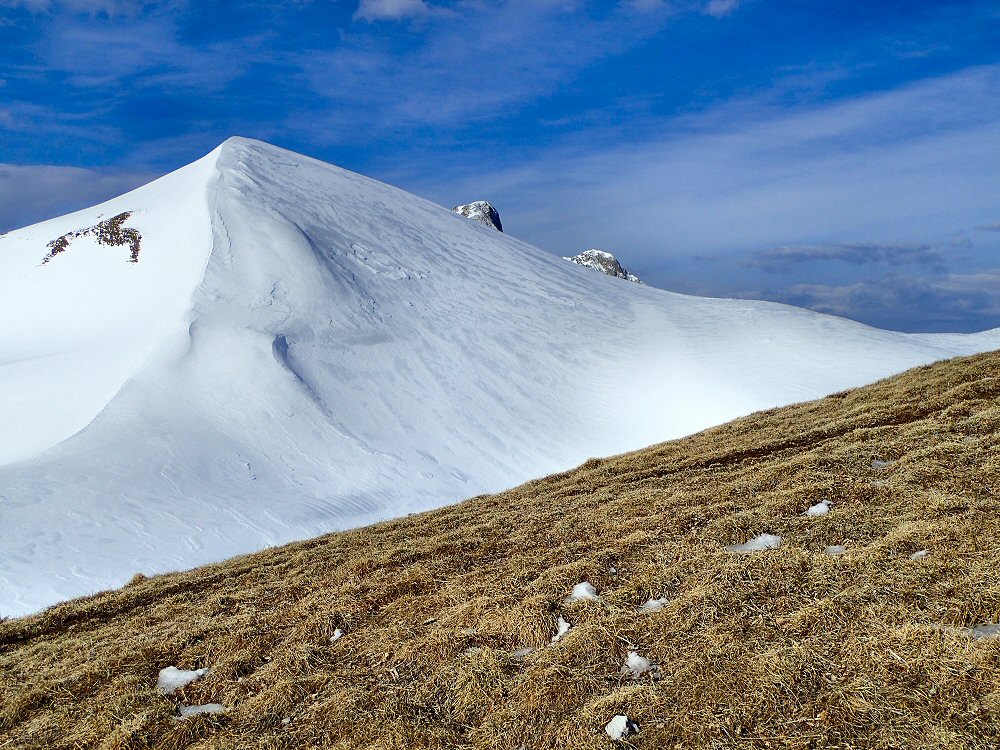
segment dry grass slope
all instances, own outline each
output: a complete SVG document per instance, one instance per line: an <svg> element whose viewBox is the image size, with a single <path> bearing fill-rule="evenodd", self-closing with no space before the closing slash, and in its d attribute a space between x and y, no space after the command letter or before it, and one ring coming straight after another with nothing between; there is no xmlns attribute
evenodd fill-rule
<svg viewBox="0 0 1000 750"><path fill-rule="evenodd" d="M445 509L264 552L184 573L137 580L123 588L0 625L0 748L373 748L612 748L602 728L619 711L638 721L641 731L623 744L640 748L990 748L1000 745L1000 638L973 640L962 628L1000 617L1000 505L997 495L1000 412L1000 353L941 363L825 400L757 414L691 437L605 460ZM213 671L171 698L155 691L157 670L170 664ZM626 679L618 671L630 647L659 663L663 679ZM764 532L784 536L782 548L751 555L729 555L723 547ZM224 703L227 714L175 720L178 703ZM563 604L572 585L591 580L602 594L598 602ZM802 511L822 497L835 503L828 517L806 518ZM549 643L560 614L574 625L559 643ZM667 599L662 612L638 611L650 596ZM822 553L832 543L848 546L840 558ZM931 551L922 561L909 559L920 548Z"/></svg>

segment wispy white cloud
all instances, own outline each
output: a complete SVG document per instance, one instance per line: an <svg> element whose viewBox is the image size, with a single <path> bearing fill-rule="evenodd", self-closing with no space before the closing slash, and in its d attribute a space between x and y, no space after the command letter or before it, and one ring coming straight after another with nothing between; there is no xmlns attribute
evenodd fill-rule
<svg viewBox="0 0 1000 750"><path fill-rule="evenodd" d="M149 0L0 0L0 8L22 8L32 13L49 13L57 11L66 11L91 15L104 15L109 17L134 15L144 7L155 4ZM179 3L164 3L168 5Z"/></svg>
<svg viewBox="0 0 1000 750"><path fill-rule="evenodd" d="M623 0L621 3L622 7L639 12L656 12L667 11L673 13L680 13L695 12L719 18L732 14L740 7L742 0Z"/></svg>
<svg viewBox="0 0 1000 750"><path fill-rule="evenodd" d="M252 61L251 55L259 46L266 33L195 45L181 39L182 17L168 8L133 18L100 18L84 23L64 14L54 17L40 46L39 55L45 62L47 70L64 73L74 86L95 91L105 101L117 95L128 96L137 93L131 88L117 92L112 86L128 76L142 75L141 87L169 92L180 88L198 90L205 93L214 92L247 70Z"/></svg>
<svg viewBox="0 0 1000 750"><path fill-rule="evenodd" d="M859 309L866 311L869 319L878 321L885 327L907 330L918 315L922 323L921 329L944 331L974 330L984 327L969 324L979 322L993 326L1000 325L1000 269L990 269L971 274L947 274L940 277L906 276L896 275L864 280L846 285L800 284L792 286L780 294L781 301L840 316L857 317Z"/></svg>
<svg viewBox="0 0 1000 750"><path fill-rule="evenodd" d="M993 93L1000 87L1000 66L987 66L830 104L788 107L777 105L767 95L724 103L694 114L675 117L660 124L661 137L598 149L589 141L539 154L535 161L512 169L484 170L474 179L480 190L507 205L511 231L563 255L593 243L629 248L636 265L652 264L666 256L730 256L778 246L855 242L859 237L874 243L940 243L995 216L995 197L1000 191L1000 102ZM554 218L552 201L558 195L558 215Z"/></svg>
<svg viewBox="0 0 1000 750"><path fill-rule="evenodd" d="M150 90L162 99L193 94L213 97L256 66L267 65L295 84L295 90L311 94L310 107L289 107L284 125L300 139L320 145L364 140L408 128L460 126L510 114L570 85L595 62L624 53L657 33L675 13L701 11L706 0L636 1L596 9L578 0L360 0L353 17L358 22L336 30L321 47L290 47L272 43L279 32L269 31L196 41L186 36L197 9L187 0L0 0L0 8L20 8L44 15L45 33L33 44L34 70L20 60L12 73L41 87L49 86L54 75L65 90L65 103L107 111ZM418 30L403 43L374 22L419 20Z"/></svg>
<svg viewBox="0 0 1000 750"><path fill-rule="evenodd" d="M871 265L883 265L892 266L915 265L944 270L945 258L942 252L926 244L883 243L865 242L804 245L788 245L765 249L754 253L742 264L769 272L787 272L791 264L825 262L845 263L856 266Z"/></svg>
<svg viewBox="0 0 1000 750"><path fill-rule="evenodd" d="M0 111L0 130L5 130L12 134L44 133L50 138L73 138L82 146L122 138L121 131L113 126L101 121L99 117L105 105L100 102L93 102L91 106L77 112L68 112L51 105L36 104L20 101L14 101L5 105Z"/></svg>
<svg viewBox="0 0 1000 750"><path fill-rule="evenodd" d="M741 0L709 0L704 7L703 13L718 18L726 16L736 11L741 4Z"/></svg>
<svg viewBox="0 0 1000 750"><path fill-rule="evenodd" d="M31 166L0 164L0 231L6 231L98 203L126 192L158 176L150 173L85 169L61 166Z"/></svg>
<svg viewBox="0 0 1000 750"><path fill-rule="evenodd" d="M359 6L354 15L355 19L371 22L376 21L397 21L409 18L423 17L431 13L433 9L425 0L361 0Z"/></svg>
<svg viewBox="0 0 1000 750"><path fill-rule="evenodd" d="M289 59L291 66L299 68L302 85L315 92L319 102L327 105L322 119L313 111L290 118L289 125L316 142L325 143L354 138L370 139L379 132L426 126L462 126L511 113L569 84L595 61L624 52L655 33L667 18L640 18L634 13L612 11L600 16L580 12L580 4L571 2L513 0L491 3L469 0L443 11L424 15L423 33L412 39L412 45L402 49L387 37L345 35L345 42L327 51L310 51ZM350 102L350 109L340 107L341 102Z"/></svg>
<svg viewBox="0 0 1000 750"><path fill-rule="evenodd" d="M644 13L668 10L672 9L671 3L666 0L626 0L622 4L624 8Z"/></svg>

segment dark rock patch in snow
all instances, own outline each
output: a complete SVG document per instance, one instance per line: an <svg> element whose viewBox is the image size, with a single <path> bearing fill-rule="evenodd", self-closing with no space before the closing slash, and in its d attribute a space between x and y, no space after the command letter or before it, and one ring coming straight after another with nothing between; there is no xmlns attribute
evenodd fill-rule
<svg viewBox="0 0 1000 750"><path fill-rule="evenodd" d="M484 224L498 231L503 232L502 226L499 214L495 208L488 201L476 201L469 204L456 206L451 210L465 217Z"/></svg>
<svg viewBox="0 0 1000 750"><path fill-rule="evenodd" d="M564 259L579 265L594 269L613 277L622 278L639 284L643 283L639 278L627 271L620 263L614 255L608 252L596 249L589 249L578 255Z"/></svg>
<svg viewBox="0 0 1000 750"><path fill-rule="evenodd" d="M46 264L58 254L68 249L71 240L86 236L94 236L99 244L111 247L126 246L130 247L130 255L129 262L134 263L138 262L141 245L141 234L135 229L123 226L124 222L131 217L133 211L126 211L88 228L68 233L48 243L49 253L43 258L42 265Z"/></svg>

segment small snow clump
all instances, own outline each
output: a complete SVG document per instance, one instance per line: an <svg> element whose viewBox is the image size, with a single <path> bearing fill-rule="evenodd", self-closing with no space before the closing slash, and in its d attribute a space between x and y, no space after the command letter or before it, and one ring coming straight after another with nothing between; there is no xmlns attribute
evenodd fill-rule
<svg viewBox="0 0 1000 750"><path fill-rule="evenodd" d="M165 694L169 695L206 675L210 671L206 668L191 670L181 670L174 666L169 666L160 670L157 680L157 688Z"/></svg>
<svg viewBox="0 0 1000 750"><path fill-rule="evenodd" d="M334 632L330 639L331 643L336 641L340 639L344 634L340 628L336 628Z"/></svg>
<svg viewBox="0 0 1000 750"><path fill-rule="evenodd" d="M930 551L927 549L923 549L917 551L910 555L910 559L915 561L924 559L930 555Z"/></svg>
<svg viewBox="0 0 1000 750"><path fill-rule="evenodd" d="M586 600L594 600L599 598L596 589L591 583L585 581L575 585L566 601L568 603Z"/></svg>
<svg viewBox="0 0 1000 750"><path fill-rule="evenodd" d="M605 731L612 740L620 741L629 736L639 732L639 728L637 724L629 719L626 715L619 714L613 717L609 723L605 726Z"/></svg>
<svg viewBox="0 0 1000 750"><path fill-rule="evenodd" d="M760 551L779 548L783 539L779 536L771 534L763 534L749 540L743 544L730 545L725 548L728 552L739 554L747 554Z"/></svg>
<svg viewBox="0 0 1000 750"><path fill-rule="evenodd" d="M634 679L638 678L644 674L652 672L654 677L658 677L658 670L655 664L649 659L640 655L634 651L629 651L628 656L620 670L621 674L630 676Z"/></svg>
<svg viewBox="0 0 1000 750"><path fill-rule="evenodd" d="M552 642L557 642L571 628L571 624L565 620L562 616L560 616L557 623L558 629L556 635L551 638Z"/></svg>
<svg viewBox="0 0 1000 750"><path fill-rule="evenodd" d="M839 545L831 545L824 548L824 553L831 556L838 556L843 554L847 551L845 546Z"/></svg>
<svg viewBox="0 0 1000 750"><path fill-rule="evenodd" d="M656 599L651 598L640 607L641 611L646 612L656 612L662 610L668 601L665 597Z"/></svg>
<svg viewBox="0 0 1000 750"><path fill-rule="evenodd" d="M806 516L814 517L825 516L830 512L830 500L823 500L808 508L805 513Z"/></svg>
<svg viewBox="0 0 1000 750"><path fill-rule="evenodd" d="M984 624L970 628L969 632L973 639L983 639L996 637L1000 636L1000 624L994 624L984 623Z"/></svg>

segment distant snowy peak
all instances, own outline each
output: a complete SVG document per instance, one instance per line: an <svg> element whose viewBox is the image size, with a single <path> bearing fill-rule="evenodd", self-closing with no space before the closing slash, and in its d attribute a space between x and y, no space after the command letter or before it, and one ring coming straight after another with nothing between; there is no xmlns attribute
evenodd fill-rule
<svg viewBox="0 0 1000 750"><path fill-rule="evenodd" d="M628 272L620 263L614 255L608 252L596 249L589 249L578 255L564 259L579 265L598 270L610 276L621 278L640 284L644 283L638 277Z"/></svg>
<svg viewBox="0 0 1000 750"><path fill-rule="evenodd" d="M469 204L456 206L451 210L465 217L484 224L502 233L503 229L498 211L488 201L476 201Z"/></svg>

